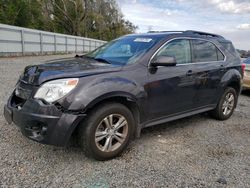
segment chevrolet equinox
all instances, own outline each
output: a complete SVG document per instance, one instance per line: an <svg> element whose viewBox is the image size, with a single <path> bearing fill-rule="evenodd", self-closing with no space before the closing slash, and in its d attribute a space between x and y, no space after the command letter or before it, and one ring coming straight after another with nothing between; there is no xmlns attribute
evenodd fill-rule
<svg viewBox="0 0 250 188"><path fill-rule="evenodd" d="M141 129L204 112L208 112L215 118L219 120L226 120L231 116L237 104L237 100L241 89L243 70L239 56L230 41L219 35L196 31L167 31L165 32L151 32L144 34L134 34L121 37L108 43L85 55L78 55L72 58L54 60L40 65L27 66L17 83L13 92L4 108L4 116L8 123L14 122L20 129L23 135L35 141L45 144L60 146L65 146L73 134L77 138L79 144L86 154L98 160L106 160L118 156L125 149L132 138L140 136Z"/></svg>

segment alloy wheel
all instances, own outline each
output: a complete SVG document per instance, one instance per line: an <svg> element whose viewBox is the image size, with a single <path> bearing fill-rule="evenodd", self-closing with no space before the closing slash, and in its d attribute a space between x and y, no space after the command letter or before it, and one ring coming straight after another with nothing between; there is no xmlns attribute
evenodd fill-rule
<svg viewBox="0 0 250 188"><path fill-rule="evenodd" d="M104 152L111 152L116 150L123 144L126 139L128 135L128 123L125 117L119 114L111 114L102 119L101 121L97 127L95 134L95 143L98 149Z"/></svg>
<svg viewBox="0 0 250 188"><path fill-rule="evenodd" d="M232 93L228 93L225 98L222 106L223 114L223 115L227 116L228 115L233 111L235 104L235 98L233 94Z"/></svg>

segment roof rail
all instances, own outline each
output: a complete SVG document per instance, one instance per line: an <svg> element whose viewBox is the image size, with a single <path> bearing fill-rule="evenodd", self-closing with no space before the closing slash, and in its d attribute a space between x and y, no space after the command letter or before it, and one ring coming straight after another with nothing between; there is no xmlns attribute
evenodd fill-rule
<svg viewBox="0 0 250 188"><path fill-rule="evenodd" d="M178 33L189 34L193 34L200 35L206 37L214 37L218 38L225 39L223 36L211 33L204 32L200 31L191 30L188 30L184 31L148 31L148 33Z"/></svg>
<svg viewBox="0 0 250 188"><path fill-rule="evenodd" d="M146 33L183 33L185 31L149 31Z"/></svg>
<svg viewBox="0 0 250 188"><path fill-rule="evenodd" d="M224 40L224 37L223 36L211 33L204 32L191 30L188 30L182 33L189 34L195 34L204 36L208 37L212 37L223 38Z"/></svg>

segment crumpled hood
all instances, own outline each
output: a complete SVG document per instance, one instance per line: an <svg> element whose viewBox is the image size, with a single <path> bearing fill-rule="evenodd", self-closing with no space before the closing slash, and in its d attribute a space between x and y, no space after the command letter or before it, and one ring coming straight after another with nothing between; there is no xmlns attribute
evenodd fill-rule
<svg viewBox="0 0 250 188"><path fill-rule="evenodd" d="M29 66L26 67L23 74L21 75L20 80L26 83L34 85L39 85L44 82L50 80L62 78L66 78L81 77L98 74L102 74L104 73L120 71L122 68L122 66L113 65L104 63L98 62L94 60L86 58L79 58L74 57L76 58L68 58L49 61L44 64Z"/></svg>

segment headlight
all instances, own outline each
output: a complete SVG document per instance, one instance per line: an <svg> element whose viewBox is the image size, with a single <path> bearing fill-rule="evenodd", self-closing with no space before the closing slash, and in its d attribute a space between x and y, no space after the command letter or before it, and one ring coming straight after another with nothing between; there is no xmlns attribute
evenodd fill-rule
<svg viewBox="0 0 250 188"><path fill-rule="evenodd" d="M79 78L71 78L67 79L61 79L50 81L41 85L41 86L36 93L34 97L35 98L43 99L48 102L51 103L65 96L66 95L75 88L78 83Z"/></svg>

